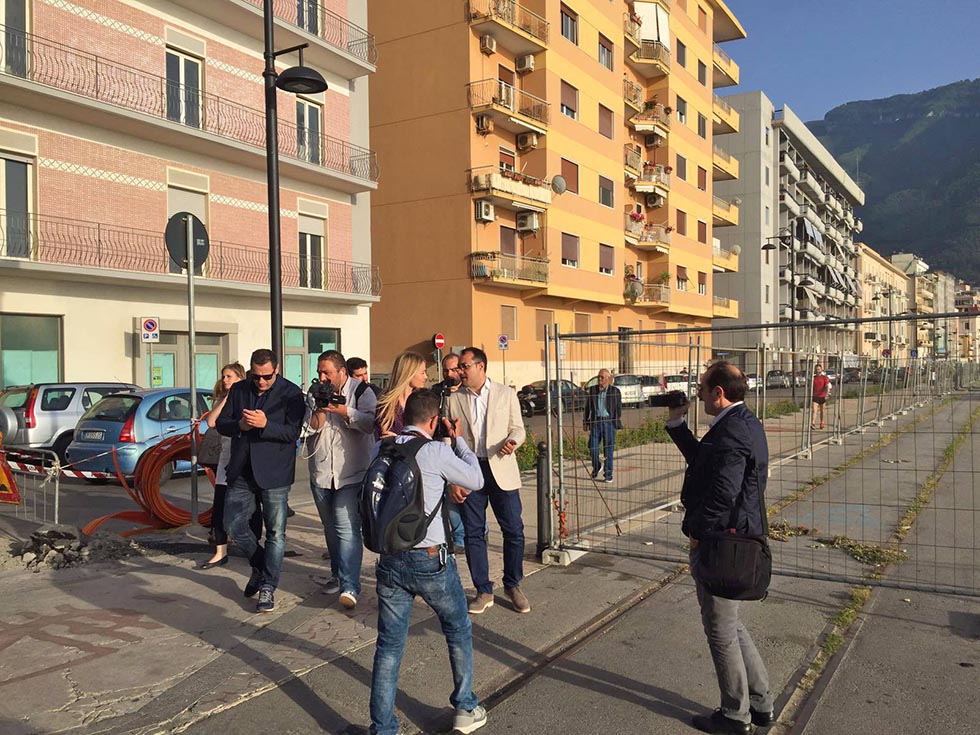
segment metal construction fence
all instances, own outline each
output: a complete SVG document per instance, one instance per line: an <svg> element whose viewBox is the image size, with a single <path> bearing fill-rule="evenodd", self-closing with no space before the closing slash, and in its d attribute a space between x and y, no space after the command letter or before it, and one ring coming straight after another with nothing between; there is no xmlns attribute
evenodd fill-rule
<svg viewBox="0 0 980 735"><path fill-rule="evenodd" d="M922 316L871 321L762 325L772 344L795 344L795 351L745 344L748 329L620 331L616 333L547 335L545 352L549 382L561 378L588 389L602 367L610 370L623 399L622 430L617 432L610 483L602 452L597 452L601 469L594 478L590 436L582 418L588 394L558 397L556 385L548 391L554 407L548 411L551 465L551 547L687 562L689 545L679 526L684 512L679 502L686 462L664 431L667 409L650 406L650 397L669 389L687 390L693 401L687 421L699 439L708 431L710 418L695 398L697 382L706 366L722 358L739 366L750 380L745 402L764 424L770 455L767 501L775 573L805 577L980 595L980 505L974 452L980 452L980 365L961 357L936 356L935 344L905 340L900 334L922 335ZM828 372L833 386L822 410L813 400L813 376L817 363ZM853 349L826 349L823 344L852 345Z"/></svg>
<svg viewBox="0 0 980 735"><path fill-rule="evenodd" d="M19 502L0 502L0 514L35 523L60 523L60 461L54 452L43 450L31 450L27 452L12 452L0 451L12 477Z"/></svg>

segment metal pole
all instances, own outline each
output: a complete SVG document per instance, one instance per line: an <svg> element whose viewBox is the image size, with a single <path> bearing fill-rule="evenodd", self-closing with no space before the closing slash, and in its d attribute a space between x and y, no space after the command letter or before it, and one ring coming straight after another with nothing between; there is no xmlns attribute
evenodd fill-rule
<svg viewBox="0 0 980 735"><path fill-rule="evenodd" d="M558 493L558 513L563 513L565 509L566 493L565 494L564 450L563 414L560 399L557 408L557 420L556 431L558 454L558 476L559 480ZM555 323L554 328L555 356L555 380L559 381L556 387L560 388L561 364L561 339L559 326ZM552 394L551 385L547 384L547 411L550 419L552 408ZM576 448L573 444L573 453ZM559 392L555 395L560 397Z"/></svg>
<svg viewBox="0 0 980 735"><path fill-rule="evenodd" d="M544 354L546 389L546 425L547 459L549 471L547 475L547 498L549 516L552 512L552 505L554 497L553 476L551 469L554 465L553 448L552 421L550 409L551 358L550 351L550 324L544 324ZM549 539L550 545L556 548L558 541L554 533L554 523L550 524L551 535Z"/></svg>
<svg viewBox="0 0 980 735"><path fill-rule="evenodd" d="M791 384L791 397L795 406L797 400L795 375L796 371L796 316L795 269L795 244L796 234L795 219L793 225L791 225L790 240L789 283L790 296L791 318L790 324L792 377Z"/></svg>
<svg viewBox="0 0 980 735"><path fill-rule="evenodd" d="M190 414L192 418L190 435L191 447L191 525L196 524L198 520L198 495L197 454L198 450L197 439L197 428L194 424L193 419L197 414L197 397L195 355L196 349L195 326L194 279L195 271L193 225L193 216L189 214L186 218L186 260L188 276L188 308L190 400L191 405Z"/></svg>
<svg viewBox="0 0 980 735"><path fill-rule="evenodd" d="M548 443L543 441L537 444L537 478L537 554L540 559L544 552L549 546L552 533L551 529L550 494L548 488L548 477L550 473L550 467L548 459Z"/></svg>
<svg viewBox="0 0 980 735"><path fill-rule="evenodd" d="M263 73L265 84L266 122L266 146L269 234L269 277L270 293L271 349L280 365L283 359L282 342L283 329L282 320L282 292L278 150L276 69L275 68L273 4L271 0L265 0L264 5L264 51L265 67Z"/></svg>

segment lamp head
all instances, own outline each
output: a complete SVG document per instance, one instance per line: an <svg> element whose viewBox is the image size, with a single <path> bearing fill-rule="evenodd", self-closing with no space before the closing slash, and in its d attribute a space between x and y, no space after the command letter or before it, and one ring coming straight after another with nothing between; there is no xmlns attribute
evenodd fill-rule
<svg viewBox="0 0 980 735"><path fill-rule="evenodd" d="M314 69L303 66L295 66L286 69L276 78L276 86L284 91L296 94L315 94L328 90L328 85L322 75Z"/></svg>

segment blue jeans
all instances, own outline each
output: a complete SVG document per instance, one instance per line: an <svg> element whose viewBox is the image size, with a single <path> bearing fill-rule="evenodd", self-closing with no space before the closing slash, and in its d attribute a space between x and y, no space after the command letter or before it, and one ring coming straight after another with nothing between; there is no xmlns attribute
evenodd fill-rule
<svg viewBox="0 0 980 735"><path fill-rule="evenodd" d="M278 587L285 547L285 534L289 486L267 489L262 489L242 476L228 486L225 498L225 526L228 534L248 558L253 571L261 573L263 585ZM257 506L260 502L265 528L265 548L259 543L250 525L250 520Z"/></svg>
<svg viewBox="0 0 980 735"><path fill-rule="evenodd" d="M438 556L430 557L427 551L414 550L380 557L376 568L378 603L378 634L373 667L370 701L371 735L396 735L399 731L399 724L394 712L399 672L406 642L414 599L418 595L437 613L448 647L454 685L450 700L452 707L470 711L480 703L472 689L473 673L473 656L471 623L467 609L467 604L454 557L449 555L443 567Z"/></svg>
<svg viewBox="0 0 980 735"><path fill-rule="evenodd" d="M489 568L486 538L486 511L488 503L492 508L503 535L503 581L505 588L509 589L517 586L523 578L523 560L525 541L520 490L503 491L499 487L486 460L480 460L485 482L483 489L471 492L461 506L461 513L464 525L466 558L473 583L479 593L493 593L493 584L489 577Z"/></svg>
<svg viewBox="0 0 980 735"><path fill-rule="evenodd" d="M453 540L455 548L455 552L459 553L463 550L465 542L465 535L461 512L462 504L455 503L446 499L450 530Z"/></svg>
<svg viewBox="0 0 980 735"><path fill-rule="evenodd" d="M361 590L360 577L363 553L361 522L358 506L358 497L360 484L351 484L336 490L319 487L311 481L311 490L324 530L324 535L330 559L331 576L338 578L341 591L359 595Z"/></svg>
<svg viewBox="0 0 980 735"><path fill-rule="evenodd" d="M597 474L600 468L599 453L599 446L601 441L604 449L604 475L606 479L611 479L613 475L613 454L615 446L615 425L613 420L600 420L592 423L590 428L589 445L591 456L593 474Z"/></svg>

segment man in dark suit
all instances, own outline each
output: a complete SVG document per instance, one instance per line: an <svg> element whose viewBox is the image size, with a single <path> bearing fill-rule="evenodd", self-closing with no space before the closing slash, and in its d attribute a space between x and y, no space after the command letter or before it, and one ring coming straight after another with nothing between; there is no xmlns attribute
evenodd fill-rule
<svg viewBox="0 0 980 735"><path fill-rule="evenodd" d="M275 609L274 592L278 585L284 551L288 494L295 477L296 447L305 412L305 400L301 389L280 375L277 357L271 350L262 349L253 351L248 379L232 385L225 406L215 426L222 435L232 437L231 455L226 470L228 488L225 500L226 529L236 544L248 557L253 571L243 593L247 598L259 593L258 612L270 612ZM260 545L250 529L249 519L260 503L266 529L265 548Z"/></svg>
<svg viewBox="0 0 980 735"><path fill-rule="evenodd" d="M685 420L689 403L670 409L667 431L686 459L687 465L681 497L685 510L681 531L690 538L690 567L700 605L702 621L721 692L721 707L709 715L698 715L693 718L694 727L709 733L750 733L753 725L768 726L774 721L773 704L766 668L748 632L738 618L739 602L711 595L699 581L699 540L709 533L733 529L742 534L763 535L764 496L768 467L768 448L763 426L742 402L747 389L745 377L738 368L726 362L716 362L706 369L697 389L707 414L714 417L705 436L698 442Z"/></svg>
<svg viewBox="0 0 980 735"><path fill-rule="evenodd" d="M598 383L590 388L584 414L584 430L589 432L589 446L591 455L592 469L591 475L593 479L598 477L600 469L604 469L604 478L606 483L613 483L613 456L615 445L615 432L623 428L621 420L622 410L621 392L613 384L610 372L606 369L601 369L598 374ZM604 449L604 466L600 464L600 442Z"/></svg>

